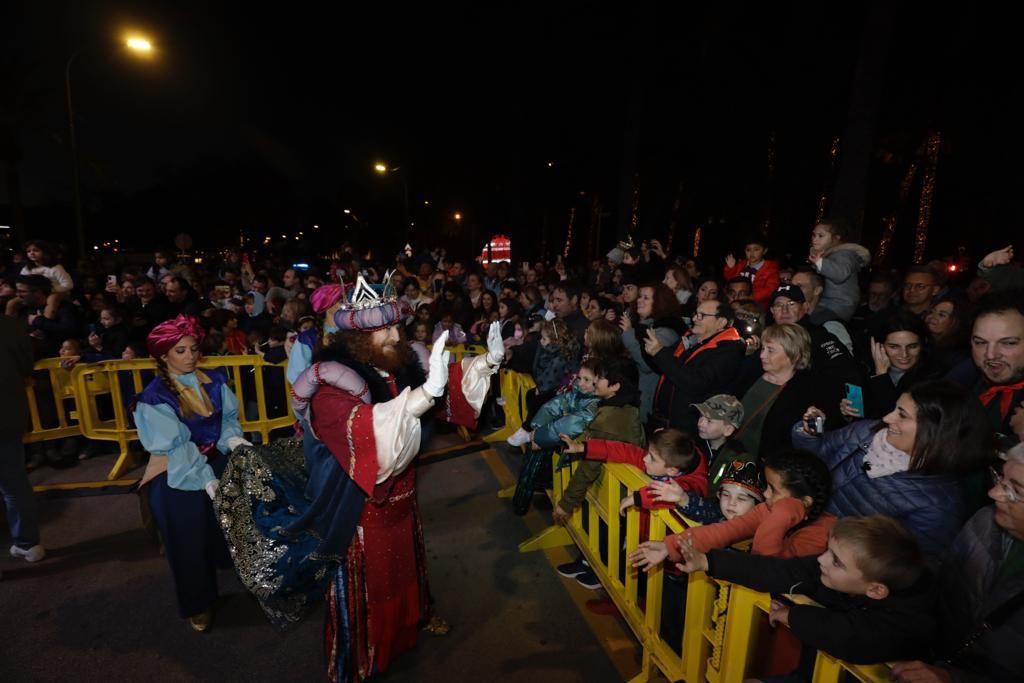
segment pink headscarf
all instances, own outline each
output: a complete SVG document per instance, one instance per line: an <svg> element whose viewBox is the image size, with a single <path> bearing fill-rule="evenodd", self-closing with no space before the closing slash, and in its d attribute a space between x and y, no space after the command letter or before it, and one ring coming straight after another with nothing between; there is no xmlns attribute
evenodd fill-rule
<svg viewBox="0 0 1024 683"><path fill-rule="evenodd" d="M190 316L178 315L175 319L166 321L154 327L147 337L146 344L151 357L158 358L170 351L183 337L190 336L195 338L197 343L203 340L205 333L195 317Z"/></svg>
<svg viewBox="0 0 1024 683"><path fill-rule="evenodd" d="M344 293L344 288L338 284L326 284L316 289L311 296L310 300L314 311L319 314L327 310L340 301Z"/></svg>

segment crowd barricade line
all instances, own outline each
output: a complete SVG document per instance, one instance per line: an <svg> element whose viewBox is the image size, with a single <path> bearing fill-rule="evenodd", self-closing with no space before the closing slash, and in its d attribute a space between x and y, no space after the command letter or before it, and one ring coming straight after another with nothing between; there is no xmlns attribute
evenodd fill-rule
<svg viewBox="0 0 1024 683"><path fill-rule="evenodd" d="M24 440L29 442L80 435L92 440L118 443L119 454L107 478L108 482L117 480L132 466L130 444L137 439L137 432L131 420L131 402L156 372L156 362L152 359L113 360L87 364L78 364L70 373L77 425L65 427L62 421L60 428L48 429L41 428L38 420L37 395L30 386L28 393L33 430ZM200 363L199 368L219 368L224 370L240 404L240 422L244 433L259 433L266 442L271 431L293 425L294 419L288 394L290 388L284 374L286 363L272 364L257 356L218 356L205 358ZM266 391L262 369L270 369L281 373L280 415L269 417ZM109 395L111 406L106 417L102 416L96 398L104 395ZM53 361L59 369L59 359L48 359L37 363L37 369L50 369ZM254 389L247 390L243 380L245 372L253 372ZM247 414L246 399L255 407L256 415Z"/></svg>
<svg viewBox="0 0 1024 683"><path fill-rule="evenodd" d="M757 640L772 602L770 595L712 578L702 572L688 575L681 644L666 642L662 635L662 598L668 561L646 575L629 567L628 554L640 543L640 510L630 507L624 518L619 515L619 501L650 482L637 468L622 464L605 464L602 476L587 493L586 503L575 510L565 526L552 526L520 544L521 553L574 543L592 568L641 645L641 671L632 681L646 681L661 676L690 682L739 683L756 673ZM855 665L818 652L813 683L837 683L848 675L865 683L889 681L889 669L885 664ZM650 510L649 539L658 540L697 524L669 510ZM554 478L550 496L557 505L578 463L558 468L558 453L553 455ZM797 604L815 604L804 596L786 596Z"/></svg>
<svg viewBox="0 0 1024 683"><path fill-rule="evenodd" d="M78 410L73 389L71 372L61 367L62 358L50 358L38 361L34 364L32 379L25 388L29 409L32 430L24 436L23 443L33 443L76 436L81 433L78 421Z"/></svg>
<svg viewBox="0 0 1024 683"><path fill-rule="evenodd" d="M499 373L499 379L500 393L504 403L503 408L505 420L505 425L500 429L483 437L484 441L490 443L500 442L505 440L523 426L528 414L527 395L536 385L531 375L503 369Z"/></svg>

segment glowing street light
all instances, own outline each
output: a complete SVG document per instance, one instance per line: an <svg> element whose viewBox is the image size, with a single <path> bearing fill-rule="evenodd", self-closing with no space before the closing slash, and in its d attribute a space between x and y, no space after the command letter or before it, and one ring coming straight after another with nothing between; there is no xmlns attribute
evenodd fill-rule
<svg viewBox="0 0 1024 683"><path fill-rule="evenodd" d="M458 212L456 212L453 217L457 221L461 221L462 217L462 214Z"/></svg>
<svg viewBox="0 0 1024 683"><path fill-rule="evenodd" d="M374 169L377 173L384 174L388 172L388 167L384 164L379 162L374 165Z"/></svg>
<svg viewBox="0 0 1024 683"><path fill-rule="evenodd" d="M150 40L143 37L133 36L126 39L126 46L135 52L147 54L153 52L153 46Z"/></svg>

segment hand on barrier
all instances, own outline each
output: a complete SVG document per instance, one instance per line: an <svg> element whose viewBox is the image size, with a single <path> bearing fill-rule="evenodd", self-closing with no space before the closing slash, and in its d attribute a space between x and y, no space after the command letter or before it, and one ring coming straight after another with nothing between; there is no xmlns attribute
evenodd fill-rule
<svg viewBox="0 0 1024 683"><path fill-rule="evenodd" d="M620 505L619 512L620 516L625 516L626 512L630 507L634 506L635 502L634 497L631 495L625 497L620 501Z"/></svg>
<svg viewBox="0 0 1024 683"><path fill-rule="evenodd" d="M491 323L488 331L486 360L489 365L500 365L504 358L505 348L501 334L501 323L496 321Z"/></svg>
<svg viewBox="0 0 1024 683"><path fill-rule="evenodd" d="M656 541L647 541L638 545L636 549L630 553L629 558L632 566L650 572L663 562L668 556L668 551L664 542Z"/></svg>
<svg viewBox="0 0 1024 683"><path fill-rule="evenodd" d="M423 386L426 393L435 398L442 396L447 385L449 373L450 352L444 350L448 337L448 331L444 331L434 342L429 361L429 371L427 379Z"/></svg>
<svg viewBox="0 0 1024 683"><path fill-rule="evenodd" d="M790 605L780 600L772 600L769 613L769 624L773 627L780 624L785 626L789 626L789 617Z"/></svg>
<svg viewBox="0 0 1024 683"><path fill-rule="evenodd" d="M655 481L650 484L650 489L652 493L652 499L661 502L669 502L674 503L679 506L686 506L689 501L687 492L675 481L670 480L668 481Z"/></svg>
<svg viewBox="0 0 1024 683"><path fill-rule="evenodd" d="M227 439L226 444L230 451L234 451L237 447L242 446L252 446L253 444L247 440L242 437L236 436L232 436Z"/></svg>
<svg viewBox="0 0 1024 683"><path fill-rule="evenodd" d="M553 512L553 520L555 524L564 525L568 523L571 518L571 513L564 510L558 505L555 505Z"/></svg>
<svg viewBox="0 0 1024 683"><path fill-rule="evenodd" d="M205 491L211 500L214 500L219 489L219 483L220 483L218 479L213 479L206 483L205 487Z"/></svg>
<svg viewBox="0 0 1024 683"><path fill-rule="evenodd" d="M707 555L696 550L691 539L687 536L680 545L680 549L684 562L675 564L677 568L686 573L690 573L702 571L707 571L709 567Z"/></svg>
<svg viewBox="0 0 1024 683"><path fill-rule="evenodd" d="M949 671L940 667L928 665L920 661L909 661L905 662L898 662L893 665L890 674L892 680L901 683L952 683L953 679Z"/></svg>

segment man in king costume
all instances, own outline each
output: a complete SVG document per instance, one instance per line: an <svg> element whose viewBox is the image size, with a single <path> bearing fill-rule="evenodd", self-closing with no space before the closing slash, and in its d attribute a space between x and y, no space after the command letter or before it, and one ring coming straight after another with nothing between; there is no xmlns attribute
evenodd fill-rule
<svg viewBox="0 0 1024 683"><path fill-rule="evenodd" d="M400 325L409 312L389 283L369 286L361 277L349 292L343 290L332 320L339 330L292 385L293 405L304 431L303 440L284 440L262 447L237 448L222 478L215 506L241 580L256 596L273 624L283 629L298 621L326 589L325 646L329 681L359 681L386 670L394 656L415 646L418 629L430 617L422 529L417 503L415 457L427 439L423 436L436 402L448 392L436 416L472 428L505 350L496 323L489 329L487 353L450 366L445 334L435 342L426 367L402 338Z"/></svg>

